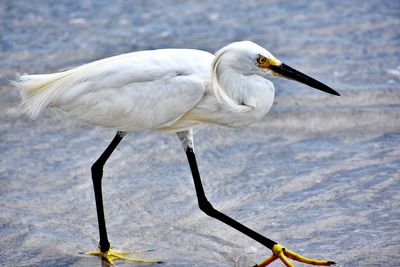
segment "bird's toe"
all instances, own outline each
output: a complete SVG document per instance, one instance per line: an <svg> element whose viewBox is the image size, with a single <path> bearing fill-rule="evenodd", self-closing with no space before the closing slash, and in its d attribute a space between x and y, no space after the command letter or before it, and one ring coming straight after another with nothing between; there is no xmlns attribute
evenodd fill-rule
<svg viewBox="0 0 400 267"><path fill-rule="evenodd" d="M287 249L279 244L275 244L272 250L273 254L265 259L263 261L253 267L264 267L268 265L277 259L279 259L288 267L294 267L294 264L290 262L288 258L307 264L313 265L326 266L331 266L335 265L335 262L326 260L313 259L305 257L299 254Z"/></svg>
<svg viewBox="0 0 400 267"><path fill-rule="evenodd" d="M143 259L132 257L128 257L124 255L152 251L150 250L137 250L123 251L115 250L110 247L109 251L104 252L100 251L94 251L86 252L87 255L92 255L101 257L104 261L108 262L111 265L115 265L115 260L119 260L130 261L146 263L163 263L161 262L156 260L148 259Z"/></svg>

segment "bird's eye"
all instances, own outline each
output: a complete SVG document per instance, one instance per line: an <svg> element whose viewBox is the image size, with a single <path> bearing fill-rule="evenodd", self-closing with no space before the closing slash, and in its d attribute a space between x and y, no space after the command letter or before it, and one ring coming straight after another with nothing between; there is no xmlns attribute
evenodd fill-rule
<svg viewBox="0 0 400 267"><path fill-rule="evenodd" d="M258 64L264 64L267 60L265 56L259 56L256 60Z"/></svg>

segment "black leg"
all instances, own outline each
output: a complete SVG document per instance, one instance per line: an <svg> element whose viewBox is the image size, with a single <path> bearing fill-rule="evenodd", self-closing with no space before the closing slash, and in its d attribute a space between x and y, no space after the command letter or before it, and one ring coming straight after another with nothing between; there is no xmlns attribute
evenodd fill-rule
<svg viewBox="0 0 400 267"><path fill-rule="evenodd" d="M94 190L96 205L98 221L100 240L99 247L102 252L105 252L109 250L110 246L107 235L103 204L102 191L102 185L103 167L106 162L112 153L125 135L125 132L119 131L106 149L102 154L92 166L91 168L93 185L94 186Z"/></svg>
<svg viewBox="0 0 400 267"><path fill-rule="evenodd" d="M276 242L270 239L265 237L249 228L240 223L228 216L215 209L207 199L203 188L194 152L191 147L187 146L185 150L188 160L192 174L197 195L199 208L208 215L223 222L262 244L268 248L272 250Z"/></svg>

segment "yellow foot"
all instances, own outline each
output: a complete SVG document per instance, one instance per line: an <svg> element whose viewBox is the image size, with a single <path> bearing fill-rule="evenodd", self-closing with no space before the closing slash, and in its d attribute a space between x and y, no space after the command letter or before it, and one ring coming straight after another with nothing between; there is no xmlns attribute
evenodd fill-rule
<svg viewBox="0 0 400 267"><path fill-rule="evenodd" d="M278 244L275 244L272 250L273 254L269 257L268 257L258 264L253 267L264 267L268 265L274 261L279 258L287 267L294 267L294 263L293 265L287 258L308 264L315 265L330 266L335 265L335 262L331 261L323 260L319 260L307 258L287 249Z"/></svg>
<svg viewBox="0 0 400 267"><path fill-rule="evenodd" d="M138 262L149 263L162 263L162 262L154 260L145 259L141 259L130 257L123 256L125 255L133 253L147 252L149 250L143 250L123 251L113 250L111 246L109 250L105 252L97 251L86 252L86 254L91 255L98 256L102 257L105 261L112 265L116 265L115 264L114 260L122 260Z"/></svg>

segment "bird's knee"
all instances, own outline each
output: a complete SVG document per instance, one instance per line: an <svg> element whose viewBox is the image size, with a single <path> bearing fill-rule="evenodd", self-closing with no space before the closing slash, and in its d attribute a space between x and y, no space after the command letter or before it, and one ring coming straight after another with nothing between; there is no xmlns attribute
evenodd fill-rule
<svg viewBox="0 0 400 267"><path fill-rule="evenodd" d="M93 180L101 179L102 178L103 170L103 164L102 164L97 161L92 165L91 169L92 177Z"/></svg>
<svg viewBox="0 0 400 267"><path fill-rule="evenodd" d="M215 216L216 210L211 204L208 200L202 200L201 202L200 200L198 204L200 209L201 210L208 215L212 217Z"/></svg>

